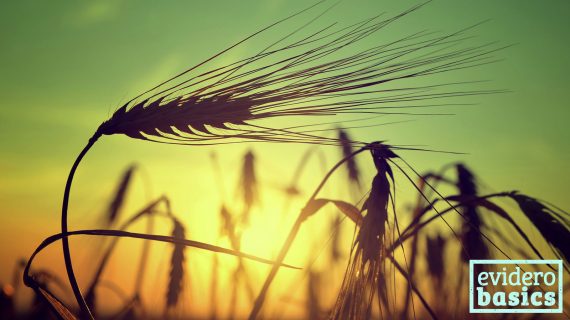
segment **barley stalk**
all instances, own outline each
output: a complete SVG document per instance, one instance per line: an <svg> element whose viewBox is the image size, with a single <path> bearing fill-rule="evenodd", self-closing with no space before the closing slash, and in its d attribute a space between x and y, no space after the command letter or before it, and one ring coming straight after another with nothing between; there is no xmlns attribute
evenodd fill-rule
<svg viewBox="0 0 570 320"><path fill-rule="evenodd" d="M292 37L302 31L304 26L272 44L254 56L208 71L196 74L197 69L251 38L316 6L308 8L270 25L201 63L158 85L129 101L98 127L71 167L66 183L62 203L61 234L68 234L68 207L73 178L80 162L101 136L121 134L134 138L164 143L197 145L231 143L246 139L265 142L289 142L339 145L337 139L327 139L294 128L280 129L263 127L252 122L263 119L286 116L318 116L356 114L393 114L378 105L391 104L385 108L408 107L410 103L500 92L490 91L439 90L453 86L458 83L442 83L434 85L381 90L377 87L389 83L402 83L405 79L429 77L436 74L469 68L492 62L492 54L499 49L489 44L459 49L450 49L450 44L461 43L468 28L451 34L436 36L421 32L365 49L341 58L333 58L335 53L342 49L354 47L361 41L421 7L415 6L393 17L382 20L377 16L343 28L327 27L293 41ZM62 244L65 266L74 295L85 318L93 318L77 283L67 237L62 237ZM278 58L281 53L289 54L288 58Z"/></svg>
<svg viewBox="0 0 570 320"><path fill-rule="evenodd" d="M382 144L371 150L377 173L373 180L370 194L363 207L367 212L363 219L354 242L350 261L348 265L338 297L330 317L336 320L369 318L371 313L371 306L375 292L378 287L378 282L384 262L386 224L388 219L388 204L391 197L390 181L393 185L393 175L387 159L397 156L392 151Z"/></svg>

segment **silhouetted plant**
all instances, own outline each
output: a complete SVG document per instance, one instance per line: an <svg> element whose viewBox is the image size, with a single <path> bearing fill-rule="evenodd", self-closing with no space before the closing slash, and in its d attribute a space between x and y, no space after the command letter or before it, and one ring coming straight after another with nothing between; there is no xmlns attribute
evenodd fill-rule
<svg viewBox="0 0 570 320"><path fill-rule="evenodd" d="M93 319L92 309L95 305L95 288L116 242L112 242L84 296L76 280L68 238L77 235L139 239L172 243L174 247L171 263L166 303L167 310L177 305L183 281L184 247L189 246L236 256L240 259L236 272L245 275L241 258L272 264L271 269L248 317L256 320L266 298L268 290L280 267L285 266L284 259L303 222L327 204L332 204L358 227L348 270L332 317L338 319L366 318L370 315L374 292L388 299L380 284L386 283L381 268L388 259L408 281L410 289L424 302L410 276L387 252L392 252L386 243L389 202L395 208L394 202L392 164L404 172L393 160L396 150L424 150L419 148L389 146L385 144L351 141L346 132L340 131L338 138L326 138L315 133L321 124L292 126L284 128L261 126L261 120L290 116L310 117L355 114L415 114L400 110L393 112L394 108L417 108L443 104L438 101L450 98L502 92L498 90L468 90L455 88L470 82L433 82L431 76L477 66L491 62L493 52L500 49L491 44L462 46L469 28L442 35L422 31L366 47L362 41L420 8L423 3L389 18L377 16L343 27L333 24L315 31L305 30L316 20L326 13L328 8L307 23L253 55L207 71L197 71L228 51L265 32L320 6L319 2L256 32L217 54L129 100L98 127L71 167L64 190L61 219L61 232L46 239L34 252L26 267L23 280L42 297L62 319L74 318L73 313L42 284L29 273L32 260L42 250L53 242L61 240L67 275L82 318ZM303 207L275 261L270 261L240 252L240 236L236 230L236 222L223 205L224 232L232 244L232 250L185 239L183 224L168 211L166 215L175 222L172 237L128 232L126 226L149 213L150 209L141 211L116 230L90 230L68 231L68 209L73 178L82 160L97 141L105 135L125 135L131 138L170 144L197 145L215 145L245 141L297 143L342 146L343 158L325 176ZM366 150L371 150L377 171L369 197L362 209L342 200L316 197L332 174L343 163L348 164L349 178L356 185L360 185L360 176L353 157ZM467 221L462 235L466 246L478 256L483 256L484 239L479 230L482 225L475 210L475 204L461 202ZM258 188L252 152L245 155L241 188L245 210L243 217L247 225L251 207L256 203ZM115 224L122 207L132 173L132 168L125 173L109 207L106 226ZM541 233L556 222L536 216L543 209L515 197ZM420 220L433 206L417 216L417 223L400 235L395 211L391 234L395 236L397 229L400 246L406 237L414 237L422 227ZM559 236L544 236L565 258L568 254L567 248L562 242L566 229L557 229ZM475 190L470 189L469 177L460 180L461 197L477 197ZM128 304L121 315L128 318L134 315L134 308ZM410 86L408 80L415 78L426 81L423 85ZM140 303L139 287L131 301L135 305ZM291 194L298 193L299 189L292 183L287 190Z"/></svg>

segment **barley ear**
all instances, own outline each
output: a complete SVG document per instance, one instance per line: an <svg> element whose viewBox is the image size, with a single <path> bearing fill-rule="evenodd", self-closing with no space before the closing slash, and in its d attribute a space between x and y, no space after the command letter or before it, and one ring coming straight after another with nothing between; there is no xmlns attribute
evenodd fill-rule
<svg viewBox="0 0 570 320"><path fill-rule="evenodd" d="M166 310L176 307L182 291L184 279L184 252L185 246L177 243L175 243L172 253L170 267L166 297ZM176 219L173 219L173 227L172 236L177 239L185 239L185 229L181 222Z"/></svg>
<svg viewBox="0 0 570 320"><path fill-rule="evenodd" d="M569 264L570 254L570 242L567 240L570 239L570 230L568 226L564 221L563 216L556 212L551 208L540 201L536 199L519 193L514 192L510 194L511 198L516 201L522 211L537 229L544 238L554 249L557 254L564 260L567 268Z"/></svg>
<svg viewBox="0 0 570 320"><path fill-rule="evenodd" d="M127 191L134 171L136 167L132 165L125 171L118 185L116 190L115 195L109 206L105 222L107 226L111 226L117 219L121 209L122 209Z"/></svg>

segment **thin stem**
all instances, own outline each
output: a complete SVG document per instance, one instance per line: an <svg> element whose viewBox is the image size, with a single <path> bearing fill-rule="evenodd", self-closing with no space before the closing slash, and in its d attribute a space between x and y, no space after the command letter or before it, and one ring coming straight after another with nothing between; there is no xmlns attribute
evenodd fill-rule
<svg viewBox="0 0 570 320"><path fill-rule="evenodd" d="M418 245L419 237L417 236L413 238L411 246L411 251L410 264L408 269L408 273L412 280L413 280L415 273L416 262L418 249ZM403 319L407 318L409 306L412 298L411 291L411 286L407 286L406 290L404 306L404 310L401 318ZM422 205L425 201L421 195L418 195L416 206L414 209L414 219L422 215ZM421 183L419 187L420 193L424 194L424 188L425 184ZM401 238L402 234L398 237Z"/></svg>
<svg viewBox="0 0 570 320"><path fill-rule="evenodd" d="M407 280L410 281L410 285L410 286L412 290L417 296L420 300L427 312L428 312L432 319L437 320L438 318L434 311L432 309L427 301L423 296L416 286L411 281L412 280ZM402 266L400 266L393 256L388 256L388 258L400 273L403 276L407 279L410 279L409 275L406 272Z"/></svg>
<svg viewBox="0 0 570 320"><path fill-rule="evenodd" d="M151 242L146 240L143 244L143 247L139 263L139 267L137 272L137 276L135 284L135 297L139 296L140 298L140 293L142 289L146 267L150 250L150 246ZM152 234L154 229L154 225L153 216L149 216L147 222L146 234Z"/></svg>
<svg viewBox="0 0 570 320"><path fill-rule="evenodd" d="M300 229L301 225L306 219L305 210L318 194L330 177L340 166L351 158L364 151L370 149L368 144L347 156L333 166L325 176L306 203L305 207L301 211L289 233L289 234L280 251L279 254L268 275L251 311L248 319L253 320L257 319L267 295L269 288L286 256L296 236Z"/></svg>
<svg viewBox="0 0 570 320"><path fill-rule="evenodd" d="M94 136L90 138L87 144L76 159L71 169L67 179L63 198L61 221L61 232L64 236L68 231L68 208L70 192L73 179L75 172L81 161L100 136L98 131ZM63 236L62 241L63 252L66 270L73 293L81 310L82 315L90 319L94 319L84 298L83 297L77 282L73 268L68 238Z"/></svg>
<svg viewBox="0 0 570 320"><path fill-rule="evenodd" d="M218 307L217 299L218 277L218 256L213 254L213 263L211 276L210 295L210 320L217 320L218 318L217 305Z"/></svg>
<svg viewBox="0 0 570 320"><path fill-rule="evenodd" d="M88 230L79 230L67 232L66 234L60 233L51 236L43 240L41 244L37 247L30 257L24 270L23 281L26 285L33 288L35 282L30 273L31 266L36 256L44 249L53 243L64 238L77 235L109 237L122 237L156 241L168 243L172 243L225 254L244 258L261 263L273 265L275 262L270 260L233 250L192 240L176 238L171 236L152 235L141 233L136 233L116 230L94 229ZM297 269L301 269L296 267L282 263L281 265L288 268Z"/></svg>
<svg viewBox="0 0 570 320"><path fill-rule="evenodd" d="M441 216L450 212L455 212L456 208L459 207L478 203L480 201L491 198L496 197L503 197L509 194L507 193L497 193L488 195L471 199L441 211L437 212L436 214L425 221L420 223L419 221L424 214L430 211L439 199L435 200L425 207L421 214L415 218L406 228L402 233L402 234L391 246L388 250L390 252L396 249L400 244L404 242L408 239L415 236L420 230Z"/></svg>
<svg viewBox="0 0 570 320"><path fill-rule="evenodd" d="M94 295L96 286L98 285L100 279L120 238L114 238L101 259L86 292L86 297L88 301L91 294ZM152 210L162 202L166 202L169 200L164 196L162 196L153 201L121 225L118 230L122 231L127 230L127 228L139 219L147 215L152 216L153 212ZM142 276L145 270L139 267L139 271L137 274L135 292L139 292L142 284ZM141 257L141 265L146 258L144 252L145 252L143 247L143 254ZM145 242L144 246L147 247L148 242ZM146 234L151 234L148 229Z"/></svg>

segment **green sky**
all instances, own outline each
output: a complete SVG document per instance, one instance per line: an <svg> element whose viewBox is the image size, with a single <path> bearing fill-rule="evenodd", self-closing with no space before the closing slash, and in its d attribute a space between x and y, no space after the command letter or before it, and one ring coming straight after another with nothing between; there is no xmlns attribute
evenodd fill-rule
<svg viewBox="0 0 570 320"><path fill-rule="evenodd" d="M3 3L0 17L0 200L2 204L0 238L3 243L16 240L21 245L0 247L0 281L6 281L13 261L20 256L27 256L42 238L58 231L59 209L66 174L74 158L98 125L122 103L153 84L210 56L263 26L306 5L306 1L132 1L51 2L22 0ZM491 80L490 87L511 90L507 94L469 98L476 106L444 109L455 116L413 117L414 122L354 131L354 136L362 140L386 139L395 144L410 144L468 153L461 155L408 152L404 156L419 169L437 168L447 163L461 160L469 164L485 184L496 190L518 189L569 209L570 149L567 121L570 117L568 105L569 45L568 41L570 1L481 1L436 1L398 23L396 30L403 32L422 30L452 31L489 19L473 33L477 36L473 41L496 41L514 46L497 54L501 62L449 77L457 80L468 79ZM178 170L187 170L185 176L199 186L201 179L209 179L208 148L173 147L131 140L121 136L105 138L89 155L79 172L72 201L72 223L87 225L96 219L84 217L102 208L98 203L107 196L118 175L127 164L135 161L144 165L154 182L155 192L172 192L166 186L179 185ZM329 19L350 24L383 10L393 13L417 3L413 1L359 1L342 1L330 14ZM293 156L297 160L303 148L264 146L260 148L265 169L287 168ZM224 163L236 165L243 147L224 148ZM230 53L227 58L236 58L254 48L246 46ZM192 200L195 192L186 195Z"/></svg>

